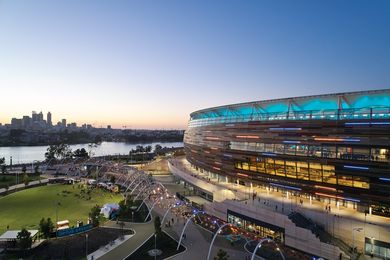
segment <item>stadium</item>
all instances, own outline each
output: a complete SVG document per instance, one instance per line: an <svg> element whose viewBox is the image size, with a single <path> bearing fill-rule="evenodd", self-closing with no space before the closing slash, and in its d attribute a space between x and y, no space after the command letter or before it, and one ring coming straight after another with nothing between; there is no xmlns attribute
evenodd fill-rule
<svg viewBox="0 0 390 260"><path fill-rule="evenodd" d="M184 138L185 158L171 163L172 172L180 179L193 186L198 195L209 201L208 210L231 222L244 222L257 223L266 235L270 233L282 233L281 238L289 245L287 227L269 218L262 219L258 213L249 216L250 207L237 209L235 205L236 195L241 191L252 200L259 198L256 190L263 190L266 195L272 193L275 207L268 210L287 214L291 221L295 212L323 227L330 235L343 241L350 247L360 249L368 255L390 256L390 239L389 235L390 211L390 89L382 90L354 92L278 99L235 104L204 109L192 113ZM347 227L338 219L335 232L335 220L322 215L343 216L344 212L347 216L356 216L355 223ZM320 206L322 213L310 207L315 204ZM304 251L311 251L303 245L295 247ZM333 258L323 252L312 252L329 258ZM221 185L225 185L225 191L219 191ZM374 222L378 220L371 230L369 225ZM276 204L281 199L284 204ZM372 219L368 225L367 217ZM284 210L290 204L289 210Z"/></svg>

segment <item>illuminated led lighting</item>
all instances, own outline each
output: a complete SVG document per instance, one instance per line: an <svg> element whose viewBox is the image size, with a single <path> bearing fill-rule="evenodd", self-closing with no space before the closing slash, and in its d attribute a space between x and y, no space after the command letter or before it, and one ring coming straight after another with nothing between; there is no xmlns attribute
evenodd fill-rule
<svg viewBox="0 0 390 260"><path fill-rule="evenodd" d="M227 154L223 154L223 156L231 158L232 156L233 155Z"/></svg>
<svg viewBox="0 0 390 260"><path fill-rule="evenodd" d="M270 131L298 131L302 130L302 128L269 128Z"/></svg>
<svg viewBox="0 0 390 260"><path fill-rule="evenodd" d="M251 139L259 139L260 137L259 136L249 135L237 135L236 138L240 138Z"/></svg>
<svg viewBox="0 0 390 260"><path fill-rule="evenodd" d="M272 153L262 153L262 155L267 156L276 156L276 154Z"/></svg>
<svg viewBox="0 0 390 260"><path fill-rule="evenodd" d="M345 125L390 125L390 122L346 122Z"/></svg>
<svg viewBox="0 0 390 260"><path fill-rule="evenodd" d="M379 180L386 181L390 181L390 178L385 178L381 177L383 178L379 178Z"/></svg>
<svg viewBox="0 0 390 260"><path fill-rule="evenodd" d="M247 177L249 176L247 174L237 173L238 176Z"/></svg>
<svg viewBox="0 0 390 260"><path fill-rule="evenodd" d="M220 138L216 137L206 137L207 140L220 140Z"/></svg>
<svg viewBox="0 0 390 260"><path fill-rule="evenodd" d="M220 168L216 167L211 167L216 170L222 170Z"/></svg>
<svg viewBox="0 0 390 260"><path fill-rule="evenodd" d="M235 124L227 124L224 126L229 127L235 126Z"/></svg>
<svg viewBox="0 0 390 260"><path fill-rule="evenodd" d="M370 124L375 125L390 125L390 122L373 122Z"/></svg>
<svg viewBox="0 0 390 260"><path fill-rule="evenodd" d="M328 187L317 185L315 185L315 188L324 189L332 191L336 191L336 189L334 188Z"/></svg>
<svg viewBox="0 0 390 260"><path fill-rule="evenodd" d="M301 188L299 188L291 186L282 185L280 184L270 183L270 185L283 188L295 190L301 191Z"/></svg>
<svg viewBox="0 0 390 260"><path fill-rule="evenodd" d="M205 151L205 153L209 154L211 152L209 151Z"/></svg>
<svg viewBox="0 0 390 260"><path fill-rule="evenodd" d="M369 170L369 167L356 166L348 165L344 165L343 167L347 169L351 169L362 170Z"/></svg>
<svg viewBox="0 0 390 260"><path fill-rule="evenodd" d="M217 162L213 162L216 164L221 165L223 163L219 162L215 161Z"/></svg>
<svg viewBox="0 0 390 260"><path fill-rule="evenodd" d="M283 141L283 143L294 144L298 144L302 142L298 141L293 141L285 140L287 141Z"/></svg>
<svg viewBox="0 0 390 260"><path fill-rule="evenodd" d="M213 150L218 150L218 148L212 147L210 148Z"/></svg>
<svg viewBox="0 0 390 260"><path fill-rule="evenodd" d="M315 194L321 196L333 198L346 200L356 202L360 202L360 200L352 198L344 197L337 196L328 194L320 193L316 192Z"/></svg>
<svg viewBox="0 0 390 260"><path fill-rule="evenodd" d="M314 138L314 140L319 141L328 141L343 142L341 141L350 142L360 142L360 139L346 138L323 138L318 137Z"/></svg>

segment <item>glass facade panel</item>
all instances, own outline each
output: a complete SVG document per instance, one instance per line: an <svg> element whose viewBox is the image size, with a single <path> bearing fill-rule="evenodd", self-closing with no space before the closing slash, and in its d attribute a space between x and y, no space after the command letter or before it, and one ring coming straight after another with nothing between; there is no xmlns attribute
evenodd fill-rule
<svg viewBox="0 0 390 260"><path fill-rule="evenodd" d="M322 151L321 153L322 147L320 146L311 146L313 145L309 146L308 155L311 156L318 157L322 157Z"/></svg>
<svg viewBox="0 0 390 260"><path fill-rule="evenodd" d="M364 177L354 176L353 177L353 187L367 189L369 189L369 179Z"/></svg>
<svg viewBox="0 0 390 260"><path fill-rule="evenodd" d="M331 184L336 184L337 182L337 180L335 172L335 167L330 165L323 165L323 182Z"/></svg>
<svg viewBox="0 0 390 260"><path fill-rule="evenodd" d="M266 160L266 173L270 174L275 175L275 168L274 159L268 158Z"/></svg>
<svg viewBox="0 0 390 260"><path fill-rule="evenodd" d="M264 148L264 152L272 152L270 153L274 152L274 144L265 144Z"/></svg>
<svg viewBox="0 0 390 260"><path fill-rule="evenodd" d="M314 163L310 163L310 179L311 181L322 182L322 165L320 164Z"/></svg>
<svg viewBox="0 0 390 260"><path fill-rule="evenodd" d="M339 175L338 178L338 185L348 186L352 187L353 185L353 180L352 176L346 175Z"/></svg>
<svg viewBox="0 0 390 260"><path fill-rule="evenodd" d="M309 180L309 172L308 163L306 162L297 162L297 178L300 179L305 180Z"/></svg>
<svg viewBox="0 0 390 260"><path fill-rule="evenodd" d="M294 161L286 161L286 176L290 178L297 178L296 175L296 162Z"/></svg>
<svg viewBox="0 0 390 260"><path fill-rule="evenodd" d="M307 156L308 152L308 146L306 145L297 145L296 150L296 155L298 155Z"/></svg>
<svg viewBox="0 0 390 260"><path fill-rule="evenodd" d="M294 144L286 144L285 147L285 154L294 155L296 154L296 145Z"/></svg>
<svg viewBox="0 0 390 260"><path fill-rule="evenodd" d="M372 148L371 151L371 160L378 161L382 161L389 162L390 160L390 153L389 149L379 148Z"/></svg>
<svg viewBox="0 0 390 260"><path fill-rule="evenodd" d="M336 158L336 147L334 146L323 146L322 149L322 157L325 158Z"/></svg>
<svg viewBox="0 0 390 260"><path fill-rule="evenodd" d="M283 160L275 160L275 165L276 175L277 175L285 177L286 176L285 173L285 161Z"/></svg>

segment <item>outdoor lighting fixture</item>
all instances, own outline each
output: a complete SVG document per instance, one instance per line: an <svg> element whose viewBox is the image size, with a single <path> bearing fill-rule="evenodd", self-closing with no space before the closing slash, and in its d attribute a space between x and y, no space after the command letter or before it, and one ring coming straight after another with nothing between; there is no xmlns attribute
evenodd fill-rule
<svg viewBox="0 0 390 260"><path fill-rule="evenodd" d="M362 170L369 170L369 167L357 166L347 165L342 166L347 169L351 169Z"/></svg>

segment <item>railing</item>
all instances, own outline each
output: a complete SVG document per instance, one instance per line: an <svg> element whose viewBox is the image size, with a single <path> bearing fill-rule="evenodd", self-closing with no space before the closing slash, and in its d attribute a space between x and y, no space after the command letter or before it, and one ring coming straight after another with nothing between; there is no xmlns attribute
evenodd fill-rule
<svg viewBox="0 0 390 260"><path fill-rule="evenodd" d="M266 113L257 113L238 115L234 115L215 117L197 118L191 119L188 126L193 127L203 126L215 124L257 121L289 120L351 120L374 119L390 119L390 107L385 107L383 108L373 108L351 109L329 110L292 111L288 112Z"/></svg>

